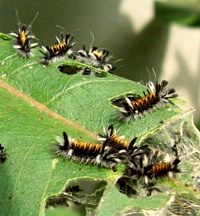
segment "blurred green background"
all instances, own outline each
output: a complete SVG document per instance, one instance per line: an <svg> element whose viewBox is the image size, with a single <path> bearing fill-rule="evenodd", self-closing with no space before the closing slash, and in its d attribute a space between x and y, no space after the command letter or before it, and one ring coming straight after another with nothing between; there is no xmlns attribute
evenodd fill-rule
<svg viewBox="0 0 200 216"><path fill-rule="evenodd" d="M16 7L21 23L30 23L38 10L39 14L33 26L33 31L39 40L40 45L48 45L54 43L56 37L62 30L55 25L63 26L67 32L72 33L75 37L75 41L78 41L77 48L81 47L83 43L90 47L92 40L91 31L94 36L94 45L109 49L112 56L116 59L123 59L116 64L117 68L115 74L136 81L142 81L146 82L150 79L155 79L152 69L156 71L156 79L166 79L170 82L170 86L176 88L181 98L189 102L189 104L197 109L195 116L195 122L200 126L199 120L200 100L200 78L199 74L200 70L200 0L178 0L174 1L134 0L79 0L33 0L12 0L8 1L4 0L0 0L0 10L1 14L0 25L0 32L8 33L17 29L17 20L15 12Z"/></svg>

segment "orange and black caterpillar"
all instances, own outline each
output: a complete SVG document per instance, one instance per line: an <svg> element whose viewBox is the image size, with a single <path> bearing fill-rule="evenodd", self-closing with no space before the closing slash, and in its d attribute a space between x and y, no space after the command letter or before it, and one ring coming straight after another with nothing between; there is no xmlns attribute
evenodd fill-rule
<svg viewBox="0 0 200 216"><path fill-rule="evenodd" d="M145 151L144 151L147 147L146 145L139 147L135 146L135 143L137 139L137 137L135 137L129 142L130 141L123 139L125 138L121 136L117 136L116 132L114 129L113 124L109 125L106 131L104 131L104 134L99 134L99 140L105 145L111 147L116 151L117 149L119 161L120 160L121 161L128 166L132 168L136 168L134 161L142 155L143 155Z"/></svg>
<svg viewBox="0 0 200 216"><path fill-rule="evenodd" d="M76 55L75 58L79 61L92 66L97 67L109 72L115 69L111 61L111 58L113 57L109 56L109 51L105 49L96 47L92 47L89 51L87 51L85 46L83 46L83 48L78 50Z"/></svg>
<svg viewBox="0 0 200 216"><path fill-rule="evenodd" d="M157 83L149 82L147 90L147 92L143 92L144 95L142 96L130 94L126 96L115 99L112 99L111 103L116 106L119 107L123 119L128 120L132 117L135 118L138 116L141 116L147 112L160 107L167 103L169 103L174 104L168 99L174 98L178 96L175 92L175 89L167 89L166 85L167 87L168 81L164 80L160 82L162 83Z"/></svg>
<svg viewBox="0 0 200 216"><path fill-rule="evenodd" d="M51 62L51 61L55 61L63 57L69 58L73 56L73 52L72 47L77 43L73 42L72 43L73 37L70 37L70 34L66 34L65 37L63 33L61 33L61 38L60 40L57 36L56 39L56 44L55 44L51 46L42 46L42 49L39 51L44 55L42 63L47 64Z"/></svg>
<svg viewBox="0 0 200 216"><path fill-rule="evenodd" d="M178 168L177 169L178 163L181 161L177 158L172 161L170 162L161 162L148 165L145 169L145 170L144 174L151 178L154 177L159 177L165 175L170 173L168 172L180 172Z"/></svg>
<svg viewBox="0 0 200 216"><path fill-rule="evenodd" d="M118 162L121 162L122 158L123 158L127 157L127 153L123 152L119 153L118 149L115 148L111 146L108 146L107 143L100 144L89 143L91 142L80 141L72 138L68 138L66 132L63 132L63 138L57 145L56 150L56 154L63 157L71 159L75 161L79 161L88 164L98 165L104 167L112 169L114 171L116 170L116 166Z"/></svg>
<svg viewBox="0 0 200 216"><path fill-rule="evenodd" d="M99 139L102 143L114 148L121 152L123 151L128 153L127 154L131 157L134 153L134 158L136 155L143 154L143 150L141 150L147 146L138 147L134 146L137 139L137 137L134 137L131 141L125 140L123 136L119 136L116 134L116 130L114 128L112 124L108 126L107 130L104 130L104 134L99 134Z"/></svg>
<svg viewBox="0 0 200 216"><path fill-rule="evenodd" d="M161 161L153 163L152 163L148 161L147 164L145 164L142 170L142 175L144 176L145 182L148 186L149 183L149 180L160 177L169 176L170 178L174 176L175 174L180 172L179 168L178 170L178 165L180 162L180 160L177 156L175 159L171 159L168 161ZM169 157L167 154L166 157Z"/></svg>
<svg viewBox="0 0 200 216"><path fill-rule="evenodd" d="M180 163L180 159L176 154L175 158L171 156L168 154L165 155L161 154L159 150L149 149L151 148L146 148L144 153L136 162L136 158L134 158L130 161L135 163L134 164L134 165L138 164L137 165L135 169L129 166L129 175L137 175L139 179L142 175L145 179L145 183L148 184L150 178L151 179L156 178L168 175L170 177L171 177L176 173L181 172L178 168L178 164Z"/></svg>
<svg viewBox="0 0 200 216"><path fill-rule="evenodd" d="M104 143L105 142L109 144L107 145L113 146L118 149L120 150L123 149L128 150L130 143L127 139L126 141L123 136L117 136L116 131L113 126L112 124L108 126L107 130L104 129L104 134L99 134L99 140ZM135 144L135 142L137 138L134 138L133 144L134 142Z"/></svg>
<svg viewBox="0 0 200 216"><path fill-rule="evenodd" d="M27 25L25 24L21 24L19 21L19 17L17 12L16 10L16 14L18 18L18 33L12 32L8 34L15 38L14 44L13 46L18 52L21 57L25 58L29 58L32 54L31 50L37 46L38 46L38 43L33 41L37 40L35 36L33 35L31 31L32 25L35 20L37 17L38 13L36 14L31 23L32 24Z"/></svg>
<svg viewBox="0 0 200 216"><path fill-rule="evenodd" d="M168 176L170 177L174 177L176 173L180 172L178 165L180 162L178 155L174 151L175 155L163 154L158 150L152 149L147 146L143 149L143 154L137 155L133 157L131 157L129 163L126 164L126 168L123 174L118 180L116 184L122 193L124 193L129 196L136 194L139 191L136 191L137 185L139 181L138 180L142 178L144 179L144 182L146 190L146 195L151 195L152 191L155 191L160 192L159 188L154 187L156 182L154 180L160 177Z"/></svg>
<svg viewBox="0 0 200 216"><path fill-rule="evenodd" d="M0 163L4 163L7 158L6 152L3 145L1 143L0 146Z"/></svg>

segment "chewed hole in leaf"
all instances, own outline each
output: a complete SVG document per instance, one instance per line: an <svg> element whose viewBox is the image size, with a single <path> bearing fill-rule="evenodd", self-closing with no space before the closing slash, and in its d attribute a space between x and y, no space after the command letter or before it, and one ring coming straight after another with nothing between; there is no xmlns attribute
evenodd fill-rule
<svg viewBox="0 0 200 216"><path fill-rule="evenodd" d="M57 68L59 71L60 72L64 74L71 75L77 74L81 74L85 76L89 76L104 77L108 74L107 73L102 71L95 71L95 69L90 69L92 68L82 66L80 67L81 66L70 65L62 64L64 65L59 65Z"/></svg>
<svg viewBox="0 0 200 216"><path fill-rule="evenodd" d="M47 209L51 207L55 208L60 207L73 207L74 205L82 212L87 210L84 209L89 208L96 208L102 196L104 191L107 184L107 182L105 181L100 181L89 179L79 179L81 180L72 181L68 184L64 191L59 194L54 196L50 196L46 201L46 207Z"/></svg>
<svg viewBox="0 0 200 216"><path fill-rule="evenodd" d="M74 66L70 65L60 65L59 67L58 65L58 70L62 73L69 75L73 75L78 73L84 75L92 75L94 74L90 68L85 67L81 68L83 67L79 67L72 65Z"/></svg>
<svg viewBox="0 0 200 216"><path fill-rule="evenodd" d="M74 66L64 65L60 65L59 67L58 65L58 70L62 73L70 75L77 74L81 69L81 68Z"/></svg>
<svg viewBox="0 0 200 216"><path fill-rule="evenodd" d="M135 183L131 178L126 177L122 177L124 176L120 177L117 181L115 185L121 193L125 194L129 197L132 197L137 194L137 190L136 189L137 185L137 181L135 179Z"/></svg>

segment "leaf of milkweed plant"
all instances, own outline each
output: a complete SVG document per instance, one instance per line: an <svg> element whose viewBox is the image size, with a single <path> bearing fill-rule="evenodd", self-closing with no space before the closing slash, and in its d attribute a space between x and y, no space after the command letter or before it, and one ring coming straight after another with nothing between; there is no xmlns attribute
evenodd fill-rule
<svg viewBox="0 0 200 216"><path fill-rule="evenodd" d="M118 77L96 68L71 60L63 60L47 66L41 65L41 55L38 49L35 50L34 57L27 59L20 58L13 47L10 37L5 34L0 34L0 78L0 142L5 146L8 158L6 162L0 166L0 204L1 208L0 215L45 215L46 200L50 197L60 195L71 181L82 179L98 180L106 183L100 193L96 190L87 195L76 197L76 202L82 203L85 207L86 214L109 215L123 214L128 209L138 208L143 210L164 208L172 197L162 193L148 199L144 196L138 196L137 199L128 197L118 191L114 185L123 168L116 172L102 168L83 164L57 158L52 150L55 143L55 136L61 136L63 131L78 139L97 142L97 133L102 133L103 128L112 123L118 131L119 135L124 135L128 140L136 136L140 137L139 142L149 142L159 146L164 149L168 149L168 140L175 140L172 134L176 133L179 138L184 130L183 145L187 145L192 136L189 148L197 149L197 132L191 128L191 120L185 121L192 110L187 108L183 111L176 106L167 106L150 113L144 117L125 123L121 122L118 117L118 110L111 105L110 100L114 97L128 93L141 94L147 88L139 83ZM93 71L94 76L84 76L79 73L67 74L61 73L59 68L63 66L77 70L87 67ZM193 173L192 166L183 163L183 167L189 167L186 173L180 179L179 188L187 177ZM172 183L160 182L179 194ZM93 204L93 197L98 197L97 202ZM191 190L181 186L187 192ZM175 100L178 105L180 100ZM190 196L196 197L196 193Z"/></svg>

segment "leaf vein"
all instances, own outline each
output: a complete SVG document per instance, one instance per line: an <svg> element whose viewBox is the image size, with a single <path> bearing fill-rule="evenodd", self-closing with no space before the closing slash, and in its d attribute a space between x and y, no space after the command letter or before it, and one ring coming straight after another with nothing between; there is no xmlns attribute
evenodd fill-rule
<svg viewBox="0 0 200 216"><path fill-rule="evenodd" d="M65 87L64 90L58 94L54 96L54 97L49 100L50 101L45 104L48 105L59 98L63 96L61 95L63 95L68 91L73 89L77 87L84 86L82 85L87 85L89 83L100 82L98 83L103 82L107 82L105 83L111 82L115 82L117 81L115 80L89 80L91 81L87 81L76 83L78 84L73 85L66 89ZM120 83L118 82L125 83L123 82L127 83L127 80L118 80L117 82Z"/></svg>

